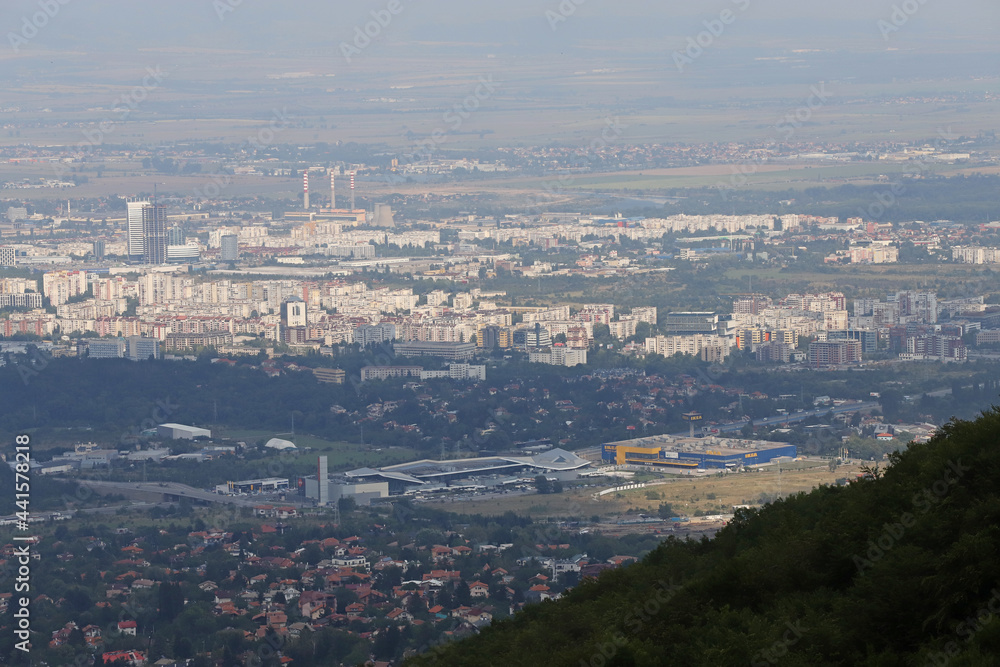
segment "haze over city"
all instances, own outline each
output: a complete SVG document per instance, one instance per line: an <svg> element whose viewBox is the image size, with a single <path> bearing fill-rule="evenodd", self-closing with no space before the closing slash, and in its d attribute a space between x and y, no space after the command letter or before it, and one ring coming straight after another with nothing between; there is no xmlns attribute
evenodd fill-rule
<svg viewBox="0 0 1000 667"><path fill-rule="evenodd" d="M804 3L787 0L470 2L414 0L263 2L259 0L8 0L0 18L0 480L0 665L183 667L543 665L991 665L997 650L996 517L1000 378L1000 45L1000 5L984 0L895 0Z"/></svg>

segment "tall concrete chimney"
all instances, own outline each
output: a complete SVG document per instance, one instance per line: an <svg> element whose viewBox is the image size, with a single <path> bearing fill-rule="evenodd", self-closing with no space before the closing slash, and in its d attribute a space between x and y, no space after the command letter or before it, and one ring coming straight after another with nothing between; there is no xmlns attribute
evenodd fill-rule
<svg viewBox="0 0 1000 667"><path fill-rule="evenodd" d="M328 456L320 456L318 459L317 480L318 484L318 506L327 506L329 502L328 467Z"/></svg>

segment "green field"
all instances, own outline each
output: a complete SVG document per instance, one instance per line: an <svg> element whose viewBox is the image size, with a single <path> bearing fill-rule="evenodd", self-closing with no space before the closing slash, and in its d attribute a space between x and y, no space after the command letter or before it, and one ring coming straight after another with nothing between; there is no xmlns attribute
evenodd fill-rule
<svg viewBox="0 0 1000 667"><path fill-rule="evenodd" d="M285 434L276 435L265 431L230 429L216 430L213 435L239 441L245 441L249 446L276 437L292 441L300 451L282 456L282 460L290 466L315 465L317 455L327 455L330 471L366 467L378 467L415 460L417 456L413 449L402 447L381 447L377 448L357 443L335 442L308 435L297 434L293 436ZM307 448L312 448L309 452L303 451Z"/></svg>

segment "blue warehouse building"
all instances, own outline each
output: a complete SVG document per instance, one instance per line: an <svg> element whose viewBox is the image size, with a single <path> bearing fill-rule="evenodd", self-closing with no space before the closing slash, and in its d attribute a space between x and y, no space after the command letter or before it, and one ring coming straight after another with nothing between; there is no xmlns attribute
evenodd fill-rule
<svg viewBox="0 0 1000 667"><path fill-rule="evenodd" d="M779 458L796 458L798 449L793 445L760 441L714 438L709 442L669 436L654 436L648 438L604 444L602 448L602 460L606 463L618 465L640 465L667 470L725 469L770 463Z"/></svg>

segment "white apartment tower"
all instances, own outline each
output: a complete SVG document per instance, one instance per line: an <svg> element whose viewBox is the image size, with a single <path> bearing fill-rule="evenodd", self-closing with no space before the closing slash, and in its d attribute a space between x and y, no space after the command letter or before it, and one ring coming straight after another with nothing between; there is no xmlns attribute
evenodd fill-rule
<svg viewBox="0 0 1000 667"><path fill-rule="evenodd" d="M127 201L127 229L126 233L127 251L130 260L139 261L143 259L145 255L144 230L144 222L143 213L144 207L149 206L150 201L142 199Z"/></svg>

